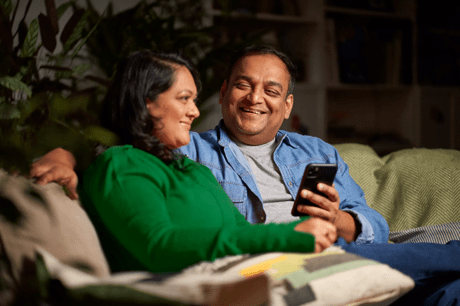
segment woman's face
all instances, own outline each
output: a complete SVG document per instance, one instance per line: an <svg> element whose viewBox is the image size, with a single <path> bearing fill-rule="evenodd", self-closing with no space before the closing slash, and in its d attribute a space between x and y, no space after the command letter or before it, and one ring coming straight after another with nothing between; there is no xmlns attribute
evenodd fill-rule
<svg viewBox="0 0 460 306"><path fill-rule="evenodd" d="M198 117L200 113L194 101L197 95L197 89L192 75L188 69L184 66L180 66L176 69L175 76L175 80L172 86L165 92L159 95L156 101L147 101L147 107L151 115L160 119L154 131L155 136L170 149L174 149L186 145L190 142L190 137L189 133L193 120Z"/></svg>

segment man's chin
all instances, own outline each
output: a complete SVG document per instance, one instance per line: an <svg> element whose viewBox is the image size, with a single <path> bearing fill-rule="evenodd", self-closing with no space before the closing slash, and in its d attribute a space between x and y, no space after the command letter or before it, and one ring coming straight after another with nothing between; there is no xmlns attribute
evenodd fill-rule
<svg viewBox="0 0 460 306"><path fill-rule="evenodd" d="M239 126L238 128L238 132L244 135L249 136L256 135L260 134L263 130L263 128L257 127Z"/></svg>

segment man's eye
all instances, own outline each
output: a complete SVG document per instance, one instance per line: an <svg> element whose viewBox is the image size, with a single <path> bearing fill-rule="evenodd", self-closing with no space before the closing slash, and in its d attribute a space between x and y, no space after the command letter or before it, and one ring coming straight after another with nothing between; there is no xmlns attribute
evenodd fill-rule
<svg viewBox="0 0 460 306"><path fill-rule="evenodd" d="M241 89L248 88L249 86L249 85L241 83L239 83L235 84L236 87Z"/></svg>
<svg viewBox="0 0 460 306"><path fill-rule="evenodd" d="M266 90L266 93L271 96L277 96L279 95L277 91L270 90Z"/></svg>

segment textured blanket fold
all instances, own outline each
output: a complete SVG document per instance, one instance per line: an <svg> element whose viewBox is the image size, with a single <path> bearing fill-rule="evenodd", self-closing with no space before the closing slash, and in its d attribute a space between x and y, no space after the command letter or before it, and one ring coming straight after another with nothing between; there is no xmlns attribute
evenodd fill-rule
<svg viewBox="0 0 460 306"><path fill-rule="evenodd" d="M370 146L356 144L340 144L335 146L349 167L351 175L364 191L368 205L382 214L389 224L391 231L400 231L423 226L436 225L460 221L460 151L444 149L407 149L394 152L380 158Z"/></svg>

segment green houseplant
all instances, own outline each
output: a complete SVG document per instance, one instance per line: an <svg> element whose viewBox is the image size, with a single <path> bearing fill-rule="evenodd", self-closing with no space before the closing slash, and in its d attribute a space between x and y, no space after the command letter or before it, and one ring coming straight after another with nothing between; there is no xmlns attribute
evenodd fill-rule
<svg viewBox="0 0 460 306"><path fill-rule="evenodd" d="M28 0L24 16L18 17L18 1L15 7L10 0L0 3L0 133L2 140L0 151L0 167L27 172L32 160L57 147L63 147L73 152L83 169L94 157L93 147L99 143L110 145L116 143L116 136L97 125L97 115L100 102L120 61L133 51L145 49L156 51L180 51L197 63L203 85L203 90L197 103L199 108L212 95L219 90L225 69L225 59L238 44L245 44L257 40L261 35L250 36L244 41L215 45L214 37L221 29L209 25L200 0L175 0L171 1L163 0L140 1L132 8L115 14L111 1L103 13L97 11L90 0L86 0L84 8L72 0L56 7L54 0L45 0L47 14L40 14L27 25L25 21L32 0ZM73 10L72 15L60 32L58 22L67 10ZM13 20L20 18L18 30L13 29ZM201 109L200 121L206 117L206 111ZM91 68L97 67L97 74Z"/></svg>
<svg viewBox="0 0 460 306"><path fill-rule="evenodd" d="M25 22L32 0L28 1L23 16L18 16L19 0L14 7L11 0L0 2L0 56L1 60L0 69L0 131L2 142L0 153L0 167L10 170L28 171L28 167L33 159L56 147L64 147L74 152L83 160L91 158L87 149L95 141L109 143L115 141L110 133L98 127L96 123L96 110L92 101L97 97L97 87L82 89L78 87L91 64L81 60L81 50L96 25L86 34L83 30L89 15L83 9L75 10L63 29L59 31L58 21L67 10L71 9L71 0L56 8L54 0L45 0L47 14L40 14L27 25ZM17 30L13 28L15 18L21 18Z"/></svg>

